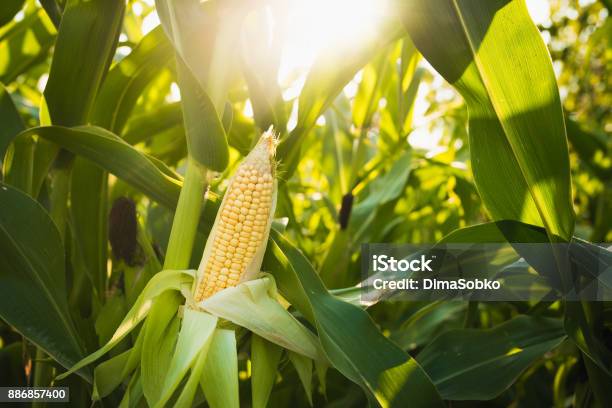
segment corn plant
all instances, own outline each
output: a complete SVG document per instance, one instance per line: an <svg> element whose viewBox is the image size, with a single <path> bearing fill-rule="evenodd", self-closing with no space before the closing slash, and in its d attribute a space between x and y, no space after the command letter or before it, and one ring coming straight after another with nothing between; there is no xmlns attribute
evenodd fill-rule
<svg viewBox="0 0 612 408"><path fill-rule="evenodd" d="M443 0L307 2L318 13L305 29L299 23L311 18L302 2L226 0L10 0L0 10L0 387L69 387L71 406L297 406L416 407L489 405L611 406L612 363L609 272L612 259L601 243L611 240L610 92L605 82L609 66L610 2L546 1L549 20L535 24L524 0L451 1ZM364 301L363 243L507 245L515 251L471 260L475 268L494 263L514 278L550 282L562 289L585 285L601 296L580 301L545 297L512 301ZM311 62L286 74L287 61L306 52L290 40L302 30L311 38L326 33ZM544 245L539 257L521 248L525 244Z"/></svg>

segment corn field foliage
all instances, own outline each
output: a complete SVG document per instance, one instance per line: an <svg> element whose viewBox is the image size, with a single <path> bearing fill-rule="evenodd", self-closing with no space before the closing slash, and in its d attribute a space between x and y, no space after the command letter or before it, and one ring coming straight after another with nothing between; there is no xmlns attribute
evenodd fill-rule
<svg viewBox="0 0 612 408"><path fill-rule="evenodd" d="M498 302L456 301L360 303L362 243L582 243L582 247L612 241L612 183L611 2L605 1L549 0L543 7L551 13L536 25L523 0L388 0L375 28L359 38L326 38L306 68L282 73L286 57L306 52L286 41L296 32L288 13L302 2L269 0L3 0L0 13L0 386L69 386L71 406L352 407L518 406L612 407L612 309L608 301L532 301ZM258 278L223 290L194 308L191 290L205 246L232 175L265 131L272 127L278 138L274 165L276 204ZM322 2L321 19L335 3L343 4L349 14L352 2ZM516 267L538 273L538 266L524 259ZM558 279L580 279L559 267ZM313 37L323 21L308 21ZM610 287L609 273L598 284ZM612 259L601 260L609 272Z"/></svg>

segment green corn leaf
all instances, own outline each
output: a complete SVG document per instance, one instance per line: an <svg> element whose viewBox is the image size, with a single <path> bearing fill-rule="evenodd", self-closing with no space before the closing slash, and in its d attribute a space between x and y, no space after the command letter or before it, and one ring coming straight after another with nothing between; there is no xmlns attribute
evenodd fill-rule
<svg viewBox="0 0 612 408"><path fill-rule="evenodd" d="M251 340L251 355L252 373L251 377L252 399L253 408L263 408L267 407L269 398L277 377L277 369L283 349L277 345L262 338L253 333Z"/></svg>
<svg viewBox="0 0 612 408"><path fill-rule="evenodd" d="M120 0L69 0L64 7L44 95L45 105L52 123L70 126L79 125L87 123L92 106L114 55L124 15L125 2ZM92 283L101 296L105 281L106 245L106 226L105 222L106 210L104 198L107 191L105 173L89 164L81 162L77 170L84 170L80 175L87 174L93 176L86 188L77 190L87 195L76 194L72 197L71 210L75 219L74 230L83 249L83 263L94 277ZM55 150L44 148L46 161L50 165ZM88 217L98 221L89 223ZM60 229L65 228L60 220ZM77 61L87 61L84 65ZM68 181L71 176L68 169Z"/></svg>
<svg viewBox="0 0 612 408"><path fill-rule="evenodd" d="M25 0L6 0L3 5L2 9L0 9L0 27L11 21L17 12L24 6Z"/></svg>
<svg viewBox="0 0 612 408"><path fill-rule="evenodd" d="M70 374L90 364L100 358L115 346L133 330L137 327L140 322L146 317L150 310L155 298L164 292L172 290L176 291L180 291L183 285L191 283L193 279L193 271L183 270L167 270L158 273L151 279L133 306L123 319L121 323L111 338L105 345L70 368L70 370L57 377L61 379L66 377Z"/></svg>
<svg viewBox="0 0 612 408"><path fill-rule="evenodd" d="M172 359L180 326L180 320L178 316L178 309L185 299L177 292L166 292L157 298L143 327L144 334L143 345L143 351L141 359L141 368L142 386L145 398L150 406L154 405L160 398L168 368Z"/></svg>
<svg viewBox="0 0 612 408"><path fill-rule="evenodd" d="M397 57L393 46L387 46L381 53L363 68L361 80L353 102L352 111L353 124L359 129L369 127L374 113L378 107L379 100L380 100L385 83L389 81L391 70L395 68L394 64ZM395 55L395 60L389 58L389 54Z"/></svg>
<svg viewBox="0 0 612 408"><path fill-rule="evenodd" d="M211 101L219 117L223 111L227 92L238 67L238 39L244 16L255 6L249 2L241 1L215 4L212 8L207 4L192 0L171 1L167 0L156 0L156 9L163 27L174 46L176 52L189 69Z"/></svg>
<svg viewBox="0 0 612 408"><path fill-rule="evenodd" d="M94 380L92 398L94 400L98 400L101 398L106 396L120 385L124 378L118 373L122 373L128 362L133 349L129 349L118 355L96 366L94 373Z"/></svg>
<svg viewBox="0 0 612 408"><path fill-rule="evenodd" d="M84 267L88 277L95 288L96 295L100 298L103 296L106 282L108 228L107 224L108 208L107 198L108 190L106 172L88 160L79 157L75 160L71 180L70 198L71 202L70 208L74 237L78 244Z"/></svg>
<svg viewBox="0 0 612 408"><path fill-rule="evenodd" d="M392 19L384 23L375 35L353 48L345 49L341 52L331 44L317 57L307 77L299 98L298 123L287 138L281 142L278 148L277 155L284 167L291 173L297 165L301 142L314 126L318 118L331 104L362 67L392 41L398 39L401 34L400 22Z"/></svg>
<svg viewBox="0 0 612 408"><path fill-rule="evenodd" d="M72 126L85 124L101 83L113 57L123 18L125 2L120 0L69 0L63 13L49 73L49 78L44 92L53 124ZM87 61L86 65L79 64L78 61Z"/></svg>
<svg viewBox="0 0 612 408"><path fill-rule="evenodd" d="M263 10L250 14L245 20L241 39L242 63L242 70L249 89L249 96L252 104L254 120L260 130L265 130L272 126L279 132L284 132L286 128L286 121L285 102L282 96L282 92L277 80L282 48L282 31L285 25L282 7L271 7L270 11L273 16L274 20L278 22L270 36L272 41L260 41L261 38L266 38L268 27L266 23L266 14Z"/></svg>
<svg viewBox="0 0 612 408"><path fill-rule="evenodd" d="M53 162L60 148L54 143L41 138L40 137L36 144L34 155L32 188L33 196L38 196L39 193L47 176ZM41 98L39 108L39 126L51 126L51 120L45 99L43 94Z"/></svg>
<svg viewBox="0 0 612 408"><path fill-rule="evenodd" d="M134 145L147 140L157 134L176 127L182 127L182 115L180 103L177 102L163 105L152 111L132 116L128 122L122 134L123 139L130 144Z"/></svg>
<svg viewBox="0 0 612 408"><path fill-rule="evenodd" d="M119 325L121 324L122 318L127 313L125 297L122 293L118 292L108 298L97 314L95 324L95 330L98 337L98 343L103 344L109 341Z"/></svg>
<svg viewBox="0 0 612 408"><path fill-rule="evenodd" d="M500 242L544 243L548 241L547 233L543 228L514 221L507 220L493 223L486 223L457 230L445 237L441 242L448 243L473 243L482 242L491 243ZM612 354L604 345L605 341L594 334L589 325L587 314L588 305L584 305L580 302L571 301L565 303L566 310L564 324L565 331L569 337L592 362L596 364L606 378L612 378ZM593 261L592 253L602 253L591 248L593 245L574 237L572 243L568 248L571 255L574 259L580 259L583 266L585 276L591 275L588 269ZM599 286L610 288L609 283L605 281L605 273L597 277ZM598 264L606 261L605 265L612 265L612 259L597 259ZM528 254L521 254L528 262L532 261ZM539 270L537 263L532 262L534 269ZM535 257L536 261L542 258L541 253ZM549 257L552 257L552 251Z"/></svg>
<svg viewBox="0 0 612 408"><path fill-rule="evenodd" d="M204 347L197 355L189 373L189 377L182 387L182 389L174 405L178 407L183 407L194 406L194 400L207 357L208 352L208 348Z"/></svg>
<svg viewBox="0 0 612 408"><path fill-rule="evenodd" d="M62 11L60 8L60 6L56 0L40 0L40 4L47 14L52 21L55 27L59 27L61 19L61 15Z"/></svg>
<svg viewBox="0 0 612 408"><path fill-rule="evenodd" d="M112 133L102 128L87 126L70 128L55 126L30 128L22 134L35 135L51 141L76 154L89 159L108 171L125 180L157 201L171 208L176 204L180 190L180 182L177 175L173 179L167 175L172 170L161 171L154 163L141 153Z"/></svg>
<svg viewBox="0 0 612 408"><path fill-rule="evenodd" d="M15 187L32 196L36 195L34 188L34 171L35 166L32 159L35 158L36 144L32 137L27 135L18 135L14 140L7 152L3 166L4 182Z"/></svg>
<svg viewBox="0 0 612 408"><path fill-rule="evenodd" d="M13 81L21 74L29 69L36 64L44 60L49 50L53 45L56 34L56 30L51 21L47 16L44 10L37 9L22 20L16 23L0 36L0 81L7 84Z"/></svg>
<svg viewBox="0 0 612 408"><path fill-rule="evenodd" d="M21 118L10 95L2 83L0 83L0 121L4 124L0 128L0 166L2 166L6 151L15 136L25 129L25 127Z"/></svg>
<svg viewBox="0 0 612 408"><path fill-rule="evenodd" d="M94 378L92 399L97 400L108 395L114 390L127 378L129 374L138 369L138 365L142 351L143 335L139 335L135 345L130 349L96 366L94 373Z"/></svg>
<svg viewBox="0 0 612 408"><path fill-rule="evenodd" d="M158 407L163 407L170 398L179 385L182 379L190 368L199 360L201 364L200 370L202 369L208 348L210 345L217 322L217 318L207 313L186 307L184 310L184 314L174 354L167 372L160 399L154 404ZM196 373L195 386L197 386L200 373Z"/></svg>
<svg viewBox="0 0 612 408"><path fill-rule="evenodd" d="M610 156L609 149L606 143L606 134L587 130L584 126L574 120L568 119L566 122L568 138L572 146L576 151L582 161L596 176L602 180L608 180L612 179L612 164L608 159L607 163L605 158Z"/></svg>
<svg viewBox="0 0 612 408"><path fill-rule="evenodd" d="M81 126L70 128L57 126L33 127L20 134L22 135L35 135L57 144L66 149L95 163L109 172L122 179L154 200L170 208L175 208L182 184L179 176L162 162L154 158L144 155L112 133L104 129L93 126ZM218 200L209 197L201 215L200 228L204 231L208 231L212 225L218 206Z"/></svg>
<svg viewBox="0 0 612 408"><path fill-rule="evenodd" d="M134 375L131 379L120 403L119 407L122 408L141 406L144 404L144 399L143 388L141 379L140 375Z"/></svg>
<svg viewBox="0 0 612 408"><path fill-rule="evenodd" d="M561 320L526 316L519 316L490 330L458 329L445 332L427 345L417 356L417 360L432 379L443 398L453 400L489 400L494 398L512 384L521 373L534 361L550 350L558 346L566 337Z"/></svg>
<svg viewBox="0 0 612 408"><path fill-rule="evenodd" d="M235 287L230 287L221 291L199 303L198 306L212 314L230 321L243 327L247 328L262 337L278 345L316 360L324 360L317 338L287 311L281 305L277 300L276 286L272 277L267 276L260 279L245 282Z"/></svg>
<svg viewBox="0 0 612 408"><path fill-rule="evenodd" d="M365 232L375 219L377 209L384 205L397 199L401 196L404 191L412 166L412 156L410 151L406 151L396 158L387 172L383 175L376 178L369 183L369 193L365 199L355 204L351 216L351 223L359 227L358 234Z"/></svg>
<svg viewBox="0 0 612 408"><path fill-rule="evenodd" d="M182 60L177 60L178 79L181 90L184 125L189 155L208 168L220 172L224 170L229 161L229 151L227 139L221 118L208 94L203 90L191 71Z"/></svg>
<svg viewBox="0 0 612 408"><path fill-rule="evenodd" d="M276 231L272 230L270 235L271 239L264 262L265 270L271 271L278 283L280 292L295 307L316 327L322 345L329 362L349 379L362 387L369 397L382 405L395 406L442 406L442 402L438 393L431 381L415 360L381 334L367 313L360 308L345 302L329 294L309 262L301 252Z"/></svg>
<svg viewBox="0 0 612 408"><path fill-rule="evenodd" d="M315 368L321 389L323 395L326 395L327 389L326 381L328 369L329 369L329 365L328 364L315 361Z"/></svg>
<svg viewBox="0 0 612 408"><path fill-rule="evenodd" d="M236 336L234 330L216 329L206 358L206 362L201 376L200 383L208 404L213 408L239 408L239 386Z"/></svg>
<svg viewBox="0 0 612 408"><path fill-rule="evenodd" d="M0 166L1 172L4 182L32 195L33 177L33 166L34 144L32 137L23 135L17 136L26 128L10 94L0 82L0 120L3 124L0 128Z"/></svg>
<svg viewBox="0 0 612 408"><path fill-rule="evenodd" d="M594 332L592 326L592 318L593 310L598 305L593 305L586 302L583 304L579 302L565 302L566 309L564 319L564 327L566 332L570 338L582 352L586 360L590 360L592 364L590 371L595 378L594 383L609 383L612 379L612 353L606 344L606 340ZM612 263L608 263L608 270L612 267Z"/></svg>
<svg viewBox="0 0 612 408"><path fill-rule="evenodd" d="M65 367L73 366L83 355L83 348L68 308L65 278L65 266L64 249L58 230L48 214L41 205L22 192L10 186L0 183L0 317L32 342ZM90 375L84 371L78 371L83 378L89 379Z"/></svg>
<svg viewBox="0 0 612 408"><path fill-rule="evenodd" d="M172 48L162 29L158 27L145 36L129 55L113 67L106 77L96 98L91 117L91 122L119 134L144 88L164 69L172 55ZM89 161L77 159L72 173L71 210L74 221L75 234L83 251L83 261L99 294L103 294L106 277L107 241L107 225L106 220L108 211L106 200L108 189L106 172Z"/></svg>
<svg viewBox="0 0 612 408"><path fill-rule="evenodd" d="M405 350L412 350L427 344L430 339L434 338L442 331L448 328L461 328L463 323L461 317L465 312L465 302L446 302L442 301L428 304L421 308L413 314L396 330L391 334L390 338Z"/></svg>
<svg viewBox="0 0 612 408"><path fill-rule="evenodd" d="M172 48L162 29L159 25L144 37L131 53L114 66L108 73L96 98L91 116L93 124L106 128L117 134L121 134L124 126L128 119L139 97L147 85L166 67L173 57Z"/></svg>
<svg viewBox="0 0 612 408"><path fill-rule="evenodd" d="M226 135L221 120L229 87L237 66L237 42L242 20L251 6L242 2L217 4L213 7L191 0L173 2L165 0L156 0L156 6L163 27L174 45L178 57L177 62L185 125L190 155L205 166L216 171L223 171L228 163L229 154Z"/></svg>
<svg viewBox="0 0 612 408"><path fill-rule="evenodd" d="M412 124L413 109L420 83L426 70L418 66L421 56L410 39L407 37L401 40L399 53L400 65L398 69L393 70L389 73L390 79L385 92L385 98L387 103L384 110L381 110L381 136L385 137L385 134L392 136L391 140L386 141L385 147L391 148L410 132ZM389 56L392 63L396 60L396 53L390 53Z"/></svg>
<svg viewBox="0 0 612 408"><path fill-rule="evenodd" d="M483 2L434 0L415 0L401 4L403 22L417 47L438 72L462 94L468 106L469 118L469 140L475 181L484 203L494 219L513 219L544 226L552 239L569 240L573 232L574 218L571 196L568 152L561 104L550 57L537 29L531 20L524 2L499 0ZM436 35L431 35L432 26L436 28Z"/></svg>
<svg viewBox="0 0 612 408"><path fill-rule="evenodd" d="M288 356L290 360L294 366L297 372L301 382L304 388L308 401L311 407L313 405L312 396L312 381L313 361L299 354L289 351Z"/></svg>

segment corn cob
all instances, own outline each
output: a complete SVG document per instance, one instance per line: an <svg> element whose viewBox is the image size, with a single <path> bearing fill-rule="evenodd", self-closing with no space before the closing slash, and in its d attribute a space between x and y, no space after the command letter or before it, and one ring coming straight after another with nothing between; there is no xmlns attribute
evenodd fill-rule
<svg viewBox="0 0 612 408"><path fill-rule="evenodd" d="M235 286L241 282L251 279L258 273L263 259L276 202L277 184L274 176L275 170L274 156L276 139L271 129L261 136L258 143L238 167L230 182L218 212L204 251L203 257L198 270L198 277L194 292L194 299L197 303L228 287Z"/></svg>

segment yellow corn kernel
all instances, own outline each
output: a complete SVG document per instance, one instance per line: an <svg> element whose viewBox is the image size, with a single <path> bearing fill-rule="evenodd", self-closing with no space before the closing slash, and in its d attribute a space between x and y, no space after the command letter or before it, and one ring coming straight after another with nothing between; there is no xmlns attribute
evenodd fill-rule
<svg viewBox="0 0 612 408"><path fill-rule="evenodd" d="M230 182L209 237L198 272L198 278L194 293L194 301L199 302L228 287L236 285L242 281L249 279L259 272L265 249L276 202L276 182L274 177L275 165L274 161L275 139L273 132L269 130L263 134L258 143L238 167Z"/></svg>

